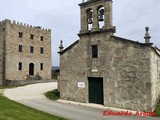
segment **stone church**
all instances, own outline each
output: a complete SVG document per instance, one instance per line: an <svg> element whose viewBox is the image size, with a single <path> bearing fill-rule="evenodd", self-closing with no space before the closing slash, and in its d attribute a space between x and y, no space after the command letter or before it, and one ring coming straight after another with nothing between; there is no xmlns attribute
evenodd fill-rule
<svg viewBox="0 0 160 120"><path fill-rule="evenodd" d="M0 85L8 84L10 83L14 83L23 80L28 80L47 79L51 79L51 30L42 28L39 26L36 27L31 25L19 23L20 22L12 21L7 19L5 20L0 22L0 48L1 46L0 53Z"/></svg>
<svg viewBox="0 0 160 120"><path fill-rule="evenodd" d="M88 0L79 4L81 11L81 29L78 35L79 39L67 48L63 49L63 45L61 40L60 49L60 78L59 82L60 98L66 100L81 102L86 103L92 103L101 104L105 106L136 110L147 111L149 112L155 109L156 104L160 93L160 51L158 48L151 46L153 45L150 41L149 29L147 26L146 29L145 42L143 43L115 36L116 29L112 24L112 0Z"/></svg>

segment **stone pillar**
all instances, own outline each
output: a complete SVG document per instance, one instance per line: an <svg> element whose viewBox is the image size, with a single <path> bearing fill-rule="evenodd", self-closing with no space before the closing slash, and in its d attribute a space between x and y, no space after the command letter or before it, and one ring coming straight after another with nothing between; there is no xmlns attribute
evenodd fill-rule
<svg viewBox="0 0 160 120"><path fill-rule="evenodd" d="M150 43L150 40L151 36L149 34L149 27L146 27L145 29L146 31L144 39L145 37L145 43Z"/></svg>
<svg viewBox="0 0 160 120"><path fill-rule="evenodd" d="M87 17L86 10L83 8L81 8L81 28L80 33L83 33L88 31L88 26Z"/></svg>
<svg viewBox="0 0 160 120"><path fill-rule="evenodd" d="M62 52L64 47L63 46L63 41L61 39L60 44L59 50L61 50L58 52Z"/></svg>
<svg viewBox="0 0 160 120"><path fill-rule="evenodd" d="M63 58L62 59L61 52L62 52L64 47L63 47L63 41L62 40L60 41L59 52L58 53L60 54L60 71L61 71L61 63ZM61 80L60 77L61 75L60 75L58 80L58 91L60 91L60 80ZM61 74L61 73L60 74Z"/></svg>
<svg viewBox="0 0 160 120"><path fill-rule="evenodd" d="M99 30L99 26L98 15L97 8L95 6L93 9L93 24L92 31L96 31Z"/></svg>
<svg viewBox="0 0 160 120"><path fill-rule="evenodd" d="M104 27L103 28L105 29L114 27L112 25L112 1L108 1L106 2L105 3L104 10L105 8L104 13Z"/></svg>

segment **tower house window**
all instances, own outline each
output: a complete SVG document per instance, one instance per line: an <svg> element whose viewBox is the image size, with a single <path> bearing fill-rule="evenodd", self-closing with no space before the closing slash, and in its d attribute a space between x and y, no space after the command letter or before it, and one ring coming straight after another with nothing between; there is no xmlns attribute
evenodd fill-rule
<svg viewBox="0 0 160 120"><path fill-rule="evenodd" d="M30 53L34 53L34 47L32 46L30 46Z"/></svg>
<svg viewBox="0 0 160 120"><path fill-rule="evenodd" d="M18 70L22 70L22 62L19 62L18 66Z"/></svg>
<svg viewBox="0 0 160 120"><path fill-rule="evenodd" d="M4 26L2 30L3 30L4 33L5 29Z"/></svg>
<svg viewBox="0 0 160 120"><path fill-rule="evenodd" d="M24 46L20 45L18 47L19 52L22 52L23 51L23 47Z"/></svg>
<svg viewBox="0 0 160 120"><path fill-rule="evenodd" d="M40 47L40 53L43 54L44 52L44 48L42 47Z"/></svg>
<svg viewBox="0 0 160 120"><path fill-rule="evenodd" d="M40 70L43 70L43 63L40 63Z"/></svg>
<svg viewBox="0 0 160 120"><path fill-rule="evenodd" d="M21 32L19 32L19 38L22 38L23 37L23 33Z"/></svg>
<svg viewBox="0 0 160 120"><path fill-rule="evenodd" d="M92 45L92 58L98 58L98 46L96 45Z"/></svg>
<svg viewBox="0 0 160 120"><path fill-rule="evenodd" d="M40 40L43 41L44 39L44 37L42 36L40 36Z"/></svg>
<svg viewBox="0 0 160 120"><path fill-rule="evenodd" d="M30 34L30 39L33 40L34 39L34 35L32 34Z"/></svg>

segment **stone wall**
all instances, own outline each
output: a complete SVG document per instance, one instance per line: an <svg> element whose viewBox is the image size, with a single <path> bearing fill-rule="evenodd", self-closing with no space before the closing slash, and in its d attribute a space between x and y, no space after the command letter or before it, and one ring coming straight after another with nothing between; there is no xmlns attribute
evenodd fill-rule
<svg viewBox="0 0 160 120"><path fill-rule="evenodd" d="M5 33L4 28L5 24L4 23L0 23L0 85L3 85L4 84L3 80L4 82L4 37Z"/></svg>
<svg viewBox="0 0 160 120"><path fill-rule="evenodd" d="M5 42L5 40L4 42L6 32L5 31L5 21L1 22L0 23L0 85L3 85L4 84L4 80L5 74L4 76L5 70L5 64L4 60L5 62L5 56L4 58L5 53L4 48L5 50L5 45L4 47Z"/></svg>
<svg viewBox="0 0 160 120"><path fill-rule="evenodd" d="M17 22L11 22L9 19L6 23L6 48L6 72L5 76L7 80L25 80L27 79L27 75L29 75L29 65L30 63L34 63L34 75L40 74L38 75L41 77L43 78L41 79L51 79L51 30L43 29L39 27L30 26L28 25ZM20 44L21 46L22 44L23 48L22 52L19 52L18 48ZM30 53L30 46L34 46L34 53ZM22 70L20 70L18 69L19 65L19 62L22 62ZM44 52L42 55L40 52L40 47L43 47L44 51ZM32 41L30 38L30 34L32 34L34 35L34 39ZM23 35L21 39L19 36L19 32L22 32ZM40 70L40 64L43 63L43 70ZM40 40L40 36L44 36L44 40L42 41Z"/></svg>
<svg viewBox="0 0 160 120"><path fill-rule="evenodd" d="M104 51L107 51L106 55L102 58L106 58L105 62L101 64L106 64L106 71L108 71L106 78L105 85L105 96L106 100L105 101L105 105L109 106L125 108L134 110L151 111L151 107L150 102L151 104L151 96L150 65L150 47L135 42L125 41L113 37L109 43L104 47Z"/></svg>
<svg viewBox="0 0 160 120"><path fill-rule="evenodd" d="M99 34L92 34L84 36L81 36L80 42L60 55L60 81L59 85L60 91L60 95L61 99L71 100L81 102L89 102L88 91L88 77L102 77L104 84L104 105L107 106L125 108L135 110L151 111L151 98L150 63L150 47L146 45L137 42L129 41L116 37L111 37L110 39L110 34L104 33ZM98 45L99 52L98 55L99 56L96 60L91 58L91 45ZM85 88L78 88L77 86L78 82L85 82ZM97 69L98 71L97 73L91 72L92 69Z"/></svg>
<svg viewBox="0 0 160 120"><path fill-rule="evenodd" d="M81 42L71 48L73 49L71 49L62 55L60 57L60 79L59 81L60 97L63 99L80 102L87 102L86 96L87 92L87 89L80 89L77 87L77 83L78 81L87 83L87 80L86 82L88 68L87 67L87 57L86 59L87 53L87 46L86 42L78 41Z"/></svg>
<svg viewBox="0 0 160 120"><path fill-rule="evenodd" d="M151 68L151 90L152 100L151 104L153 111L156 106L157 102L157 101L160 95L160 57L157 52L157 55L154 50L152 50L151 55L151 66L150 64ZM158 49L157 51L159 51Z"/></svg>

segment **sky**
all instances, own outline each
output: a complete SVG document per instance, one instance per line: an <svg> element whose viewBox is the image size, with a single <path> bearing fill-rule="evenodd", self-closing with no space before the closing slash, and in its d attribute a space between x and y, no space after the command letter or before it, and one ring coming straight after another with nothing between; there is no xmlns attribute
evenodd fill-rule
<svg viewBox="0 0 160 120"><path fill-rule="evenodd" d="M24 23L36 26L40 26L44 28L52 29L52 66L59 66L59 53L58 55L60 40L63 40L63 44L65 48L80 38L77 35L80 29L80 9L78 5L83 0L67 0L69 1L63 0L0 0L0 21L7 19L13 20ZM113 0L113 25L116 26L116 31L115 35L121 37L141 42L144 42L145 27L147 26L150 28L151 42L155 45L160 48L160 1L158 0Z"/></svg>

